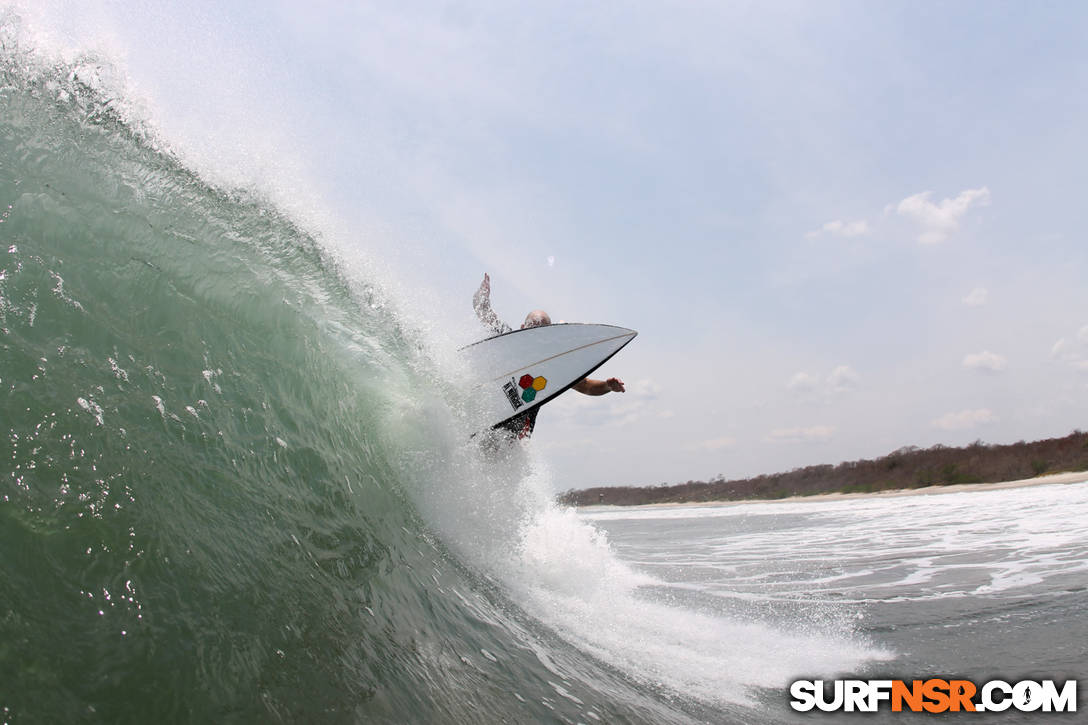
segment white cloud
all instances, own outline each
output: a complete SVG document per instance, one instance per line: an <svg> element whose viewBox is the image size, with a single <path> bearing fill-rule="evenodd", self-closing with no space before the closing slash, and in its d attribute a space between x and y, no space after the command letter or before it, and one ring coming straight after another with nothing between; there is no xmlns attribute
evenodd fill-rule
<svg viewBox="0 0 1088 725"><path fill-rule="evenodd" d="M793 375L787 384L787 388L794 391L805 392L809 392L817 388L819 384L818 378L806 372L802 371Z"/></svg>
<svg viewBox="0 0 1088 725"><path fill-rule="evenodd" d="M990 203L990 193L987 187L976 189L966 189L953 199L947 198L937 203L930 200L932 192L926 191L909 197L898 203L897 210L898 214L914 220L923 230L917 240L923 244L935 244L943 241L958 229L960 220L974 203L983 207Z"/></svg>
<svg viewBox="0 0 1088 725"><path fill-rule="evenodd" d="M729 448L735 446L737 441L734 437L727 436L701 441L685 447L690 450L717 450L725 448Z"/></svg>
<svg viewBox="0 0 1088 725"><path fill-rule="evenodd" d="M977 409L948 413L941 417L932 421L934 427L946 430L967 430L980 425L992 423L998 420L990 409Z"/></svg>
<svg viewBox="0 0 1088 725"><path fill-rule="evenodd" d="M861 377L849 365L840 365L833 370L828 377L827 381L832 391L838 393L845 392L850 389L855 388Z"/></svg>
<svg viewBox="0 0 1088 725"><path fill-rule="evenodd" d="M867 221L861 220L846 222L839 220L835 220L823 224L820 229L806 233L806 238L815 238L825 234L847 238L865 235L871 231Z"/></svg>
<svg viewBox="0 0 1088 725"><path fill-rule="evenodd" d="M1051 350L1051 356L1054 360L1065 363L1077 370L1083 372L1088 372L1088 325L1080 328L1075 336L1060 338L1053 346Z"/></svg>
<svg viewBox="0 0 1088 725"><path fill-rule="evenodd" d="M966 355L963 360L963 367L969 370L981 372L1002 372L1007 366L1007 360L1001 355L988 351L986 351Z"/></svg>
<svg viewBox="0 0 1088 725"><path fill-rule="evenodd" d="M801 395L817 395L828 397L844 393L856 387L861 378L857 372L847 365L841 365L834 368L827 376L815 375L802 371L794 374L787 383L788 389Z"/></svg>
<svg viewBox="0 0 1088 725"><path fill-rule="evenodd" d="M962 300L965 305L973 307L983 306L988 302L988 289L981 287L976 287L966 296Z"/></svg>
<svg viewBox="0 0 1088 725"><path fill-rule="evenodd" d="M810 442L821 442L830 440L835 432L835 428L830 426L814 426L805 428L781 428L772 430L767 438L773 442L795 443Z"/></svg>

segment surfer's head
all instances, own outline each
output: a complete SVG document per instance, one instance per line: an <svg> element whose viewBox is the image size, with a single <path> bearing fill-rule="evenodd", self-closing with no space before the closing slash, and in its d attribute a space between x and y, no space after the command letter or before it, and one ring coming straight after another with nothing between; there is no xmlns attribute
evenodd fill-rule
<svg viewBox="0 0 1088 725"><path fill-rule="evenodd" d="M520 329L525 329L540 326L550 325L551 321L549 316L544 310L532 310L526 317Z"/></svg>

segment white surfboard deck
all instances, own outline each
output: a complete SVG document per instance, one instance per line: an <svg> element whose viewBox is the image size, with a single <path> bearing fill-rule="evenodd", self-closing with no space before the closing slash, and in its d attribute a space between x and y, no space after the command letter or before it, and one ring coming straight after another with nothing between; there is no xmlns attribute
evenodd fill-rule
<svg viewBox="0 0 1088 725"><path fill-rule="evenodd" d="M474 387L473 396L481 421L488 421L488 427L496 427L554 399L598 368L638 335L634 330L609 325L570 323L562 323L513 331L483 340L461 349L460 353L466 358Z"/></svg>

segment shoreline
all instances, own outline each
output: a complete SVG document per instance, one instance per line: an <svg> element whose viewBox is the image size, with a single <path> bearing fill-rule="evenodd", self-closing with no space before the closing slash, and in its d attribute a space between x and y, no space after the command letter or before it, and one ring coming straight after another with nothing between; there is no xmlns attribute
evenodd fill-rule
<svg viewBox="0 0 1088 725"><path fill-rule="evenodd" d="M938 485L907 489L891 489L882 491L846 493L836 492L771 499L755 499L708 501L674 502L634 505L604 505L598 504L576 507L580 512L597 509L632 509L686 507L716 507L758 504L799 503L879 498L890 498L929 495L938 495L970 491L988 491L1030 487L1042 485L1088 483L1088 471L1080 471L1052 474L1020 480L987 483Z"/></svg>

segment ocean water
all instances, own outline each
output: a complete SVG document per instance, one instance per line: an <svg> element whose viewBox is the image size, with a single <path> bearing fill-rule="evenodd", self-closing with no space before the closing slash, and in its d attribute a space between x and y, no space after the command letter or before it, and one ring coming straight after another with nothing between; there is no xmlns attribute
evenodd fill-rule
<svg viewBox="0 0 1088 725"><path fill-rule="evenodd" d="M583 517L605 531L619 559L656 580L643 595L676 606L728 619L747 619L788 628L810 617L815 622L854 622L853 632L882 651L882 656L840 676L867 678L1003 680L1079 680L1081 711L1088 654L1088 482L912 496L688 507L586 508ZM757 694L763 713L787 720L807 718L790 713L785 689L769 688ZM1011 712L986 718L1012 722L1054 718L1075 721L1084 714L1050 715ZM829 679L826 669L814 668L805 679ZM908 716L885 714L891 722Z"/></svg>
<svg viewBox="0 0 1088 725"><path fill-rule="evenodd" d="M998 526L979 508L956 527L883 501L845 508L733 507L700 514L638 511L578 513L555 506L551 492L565 488L530 444L490 457L469 441L457 389L458 361L412 316L390 280L269 200L259 184L227 189L177 154L125 89L109 59L90 54L58 59L27 42L17 14L0 14L0 565L0 722L689 723L788 720L783 687L798 676L909 667L974 667L973 652L1011 669L1075 668L1083 660L1084 572L1083 497L1017 515L1010 506ZM976 647L926 645L945 624L985 632L997 616L1030 654L1003 657L997 635ZM1032 628L1050 633L1052 657ZM945 534L954 553L930 549ZM436 375L453 383L435 390Z"/></svg>

